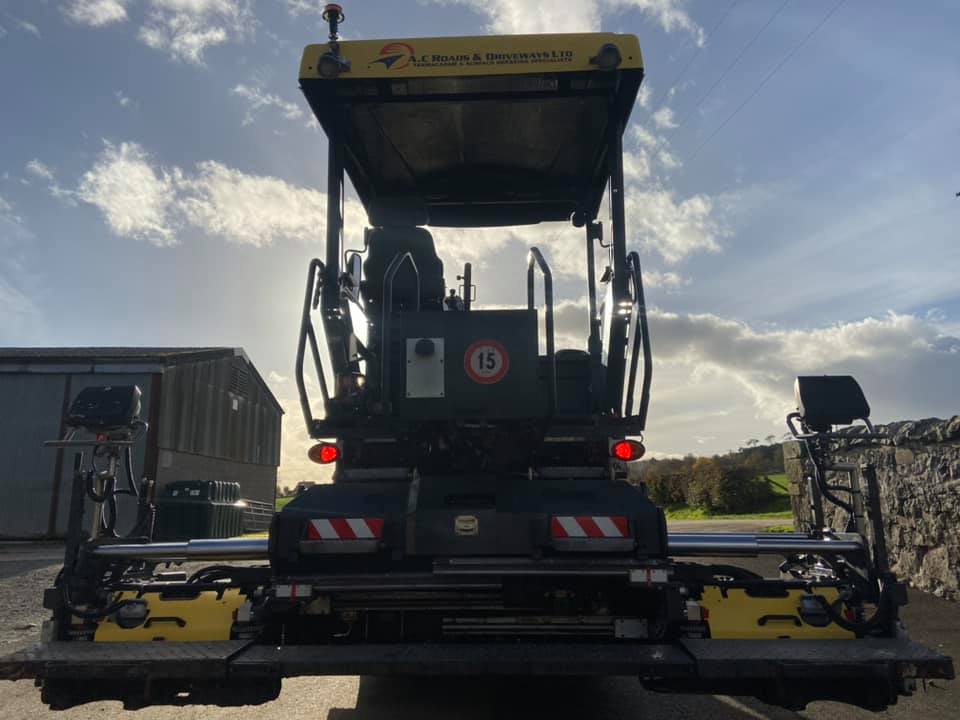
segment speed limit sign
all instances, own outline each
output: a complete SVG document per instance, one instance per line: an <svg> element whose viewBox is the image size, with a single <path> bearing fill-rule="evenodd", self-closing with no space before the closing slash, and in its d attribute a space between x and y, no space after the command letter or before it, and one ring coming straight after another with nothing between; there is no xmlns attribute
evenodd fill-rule
<svg viewBox="0 0 960 720"><path fill-rule="evenodd" d="M509 369L509 355L502 344L494 340L484 339L472 343L467 349L464 356L464 370L471 380L480 384L493 384L503 380Z"/></svg>

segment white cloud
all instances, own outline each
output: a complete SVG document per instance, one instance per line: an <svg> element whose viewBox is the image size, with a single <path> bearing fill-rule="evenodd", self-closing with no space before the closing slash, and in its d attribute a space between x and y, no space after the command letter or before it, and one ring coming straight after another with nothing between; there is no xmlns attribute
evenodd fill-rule
<svg viewBox="0 0 960 720"><path fill-rule="evenodd" d="M71 20L80 24L98 27L128 20L127 10L130 0L71 0L61 8L65 15Z"/></svg>
<svg viewBox="0 0 960 720"><path fill-rule="evenodd" d="M684 8L685 0L602 0L602 4L608 9L636 9L652 19L663 29L667 32L683 31L690 34L698 46L702 46L705 41L705 33L702 27L694 21Z"/></svg>
<svg viewBox="0 0 960 720"><path fill-rule="evenodd" d="M578 4L577 11L573 12L564 3L543 3L536 0L433 0L436 4L453 5L464 5L488 20L487 30L492 33L502 34L555 33L590 31L599 27L600 17L600 9L596 0L586 0Z"/></svg>
<svg viewBox="0 0 960 720"><path fill-rule="evenodd" d="M248 125L254 123L254 114L261 109L272 107L277 108L287 120L295 120L303 117L303 111L296 103L285 101L276 94L265 92L258 84L248 85L240 83L233 88L232 93L242 98L247 103L247 111L243 120L243 125Z"/></svg>
<svg viewBox="0 0 960 720"><path fill-rule="evenodd" d="M286 0L286 5L289 13L294 16L310 14L321 15L323 11L323 4L319 2L314 2L314 0Z"/></svg>
<svg viewBox="0 0 960 720"><path fill-rule="evenodd" d="M275 177L248 174L215 161L200 162L190 171L177 167L163 168L139 144L126 142L116 145L106 142L104 150L73 192L58 190L61 194L93 205L101 211L108 226L117 236L146 241L158 246L176 245L181 232L189 230L220 238L230 242L260 247L287 240L307 242L317 238L326 222L326 193L296 186ZM359 203L351 200L346 203L346 241L356 246L360 244L366 215Z"/></svg>
<svg viewBox="0 0 960 720"><path fill-rule="evenodd" d="M114 95L119 105L124 108L129 108L135 106L134 102L131 98L127 96L121 91L117 90Z"/></svg>
<svg viewBox="0 0 960 720"><path fill-rule="evenodd" d="M950 386L960 365L960 339L943 334L936 325L916 316L895 314L807 330L757 330L744 323L707 314L691 315L657 312L651 316L651 332L661 358L683 364L700 372L712 372L735 382L752 400L758 417L779 421L791 407L793 377L803 374L851 373L860 380L874 405L887 420L955 412L949 397L944 397L942 388Z"/></svg>
<svg viewBox="0 0 960 720"><path fill-rule="evenodd" d="M651 176L651 166L649 154L643 151L637 152L633 152L625 151L623 155L623 163L624 179L626 183L645 180Z"/></svg>
<svg viewBox="0 0 960 720"><path fill-rule="evenodd" d="M26 164L25 169L27 173L41 180L52 181L54 180L54 173L49 167L38 159L35 158L31 160Z"/></svg>
<svg viewBox="0 0 960 720"><path fill-rule="evenodd" d="M487 31L498 34L587 32L599 29L602 17L611 13L633 9L637 10L655 22L667 32L686 31L693 35L698 45L702 45L704 38L703 29L695 23L683 7L683 0L584 0L577 4L575 12L565 3L545 3L538 0L432 0L435 4L448 5L464 5L488 20ZM288 6L299 6L303 4L303 0L288 0Z"/></svg>
<svg viewBox="0 0 960 720"><path fill-rule="evenodd" d="M670 263L676 263L697 252L716 252L720 250L719 240L730 232L716 214L714 201L702 193L677 202L671 190L653 188L635 190L626 194L625 202L628 227L632 236L638 239L643 249L657 253Z"/></svg>
<svg viewBox="0 0 960 720"><path fill-rule="evenodd" d="M644 81L639 90L637 96L637 102L642 108L647 109L649 108L652 98L652 89L649 82Z"/></svg>
<svg viewBox="0 0 960 720"><path fill-rule="evenodd" d="M155 49L166 51L172 59L202 65L206 49L234 40L241 40L253 31L257 21L248 0L144 0L146 19L139 29L138 36L146 44ZM79 24L97 27L123 22L129 20L128 9L133 3L129 0L70 0L61 8L67 18Z"/></svg>
<svg viewBox="0 0 960 720"><path fill-rule="evenodd" d="M279 240L308 241L317 237L326 220L326 197L324 193L314 190L296 187L278 178L249 175L214 161L207 161L199 164L195 175L182 183L178 205L189 223L210 235L218 236L228 241L256 246L267 246Z"/></svg>
<svg viewBox="0 0 960 720"><path fill-rule="evenodd" d="M28 21L18 17L8 12L3 12L4 15L19 29L39 39L41 36L38 26ZM6 31L0 28L0 37L6 34Z"/></svg>
<svg viewBox="0 0 960 720"><path fill-rule="evenodd" d="M665 136L653 133L646 127L636 122L629 130L629 136L639 147L637 154L645 159L651 166L654 162L659 163L662 169L667 171L677 168L680 164L671 151L671 146L669 141ZM672 116L666 119L672 121ZM662 116L660 122L665 121ZM657 125L656 118L654 121Z"/></svg>
<svg viewBox="0 0 960 720"><path fill-rule="evenodd" d="M0 219L4 220L4 221L13 219L13 210L12 205L1 196L0 197Z"/></svg>
<svg viewBox="0 0 960 720"><path fill-rule="evenodd" d="M248 0L150 0L150 9L146 23L140 29L139 38L152 48L167 51L172 59L202 65L205 51L210 47L244 38L254 27L256 20Z"/></svg>
<svg viewBox="0 0 960 720"><path fill-rule="evenodd" d="M643 281L645 288L658 288L668 290L675 290L689 284L690 280L682 276L675 272L669 271L650 270L644 269L642 273Z"/></svg>
<svg viewBox="0 0 960 720"><path fill-rule="evenodd" d="M672 108L664 105L651 115L651 118L658 129L672 129L677 127Z"/></svg>
<svg viewBox="0 0 960 720"><path fill-rule="evenodd" d="M92 168L83 176L76 192L76 197L99 208L114 234L148 241L155 245L166 246L177 244L175 229L171 216L171 209L176 197L177 169L170 171L154 166L149 155L138 144L125 142L118 146L108 143Z"/></svg>
<svg viewBox="0 0 960 720"><path fill-rule="evenodd" d="M38 38L40 38L40 32L38 27L32 23L22 20L18 23L23 30L33 35Z"/></svg>
<svg viewBox="0 0 960 720"><path fill-rule="evenodd" d="M719 452L743 442L745 438L785 431L784 416L793 409L793 380L798 375L851 374L861 383L873 410L872 417L875 423L933 416L948 417L957 413L956 394L944 390L955 386L960 366L960 339L929 318L897 313L808 329L763 328L711 314L676 314L653 307L648 293L649 325L654 355L652 399L648 422L649 448L671 453L689 452L691 438L701 437L705 452ZM558 347L585 347L586 299L559 301L555 314Z"/></svg>

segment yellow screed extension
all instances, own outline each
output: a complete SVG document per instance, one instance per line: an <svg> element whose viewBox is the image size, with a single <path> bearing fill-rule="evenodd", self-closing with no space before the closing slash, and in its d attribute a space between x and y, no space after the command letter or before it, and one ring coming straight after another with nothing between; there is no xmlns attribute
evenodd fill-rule
<svg viewBox="0 0 960 720"><path fill-rule="evenodd" d="M110 617L100 622L93 639L98 642L140 642L161 640L182 642L225 641L230 639L235 612L246 599L237 589L227 589L219 597L216 591L205 591L192 598L162 599L160 593L145 593L141 598L134 592L119 593L118 600L146 600L149 612L144 623L135 628L125 629L116 624Z"/></svg>
<svg viewBox="0 0 960 720"><path fill-rule="evenodd" d="M800 598L807 594L804 590L789 590L784 597L759 597L748 595L744 589L726 589L724 593L716 586L707 586L702 593L701 605L709 611L708 621L711 637L717 639L854 639L855 635L832 622L824 627L815 627L803 621L799 614ZM818 588L816 592L832 604L839 598L836 588Z"/></svg>

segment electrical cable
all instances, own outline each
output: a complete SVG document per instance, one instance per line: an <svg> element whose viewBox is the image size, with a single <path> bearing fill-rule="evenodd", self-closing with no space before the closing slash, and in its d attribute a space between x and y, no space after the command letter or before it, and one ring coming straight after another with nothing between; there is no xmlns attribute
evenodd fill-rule
<svg viewBox="0 0 960 720"><path fill-rule="evenodd" d="M676 87L679 82L706 45L709 39L713 36L723 23L740 0L732 0L717 22L713 27L704 37L702 42L688 60L680 71L674 78L672 82L667 85L667 89L660 93L657 99L649 105L651 110L659 105L670 93L672 89Z"/></svg>
<svg viewBox="0 0 960 720"><path fill-rule="evenodd" d="M751 93L704 141L700 143L694 151L683 163L686 164L693 160L704 146L714 137L744 108L777 73L814 35L833 15L843 5L846 0L839 0L814 27L761 81Z"/></svg>
<svg viewBox="0 0 960 720"><path fill-rule="evenodd" d="M733 61L729 64L692 109L683 115L681 119L676 123L679 128L707 100L716 88L726 77L729 73L737 64L744 55L753 45L765 31L782 12L791 0L785 0L780 7L770 16L766 22L742 48Z"/></svg>

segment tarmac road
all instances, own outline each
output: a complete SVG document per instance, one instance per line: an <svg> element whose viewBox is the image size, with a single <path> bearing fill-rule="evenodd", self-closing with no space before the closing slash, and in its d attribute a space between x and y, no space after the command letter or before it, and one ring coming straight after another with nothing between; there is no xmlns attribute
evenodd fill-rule
<svg viewBox="0 0 960 720"><path fill-rule="evenodd" d="M272 703L260 707L224 708L196 706L147 708L128 716L118 702L98 702L60 713L49 712L39 702L39 693L30 682L0 682L0 716L6 720L27 720L84 718L154 720L188 719L205 720L447 720L505 720L511 718L589 719L696 720L837 720L879 718L894 720L953 720L960 717L960 681L922 691L880 715L834 703L815 703L799 713L778 709L749 698L662 695L645 691L634 678L576 679L478 679L383 678L351 677L295 678L284 682L282 696ZM4 621L0 634L0 653L5 654L32 641L37 629L26 626L41 622L46 613L39 607L40 589L53 578L59 566L58 547L49 545L0 544L0 600ZM914 591L903 614L912 638L960 658L960 605ZM760 527L740 521L670 523L673 531L753 531ZM773 572L774 561L750 561L743 563L756 571Z"/></svg>

